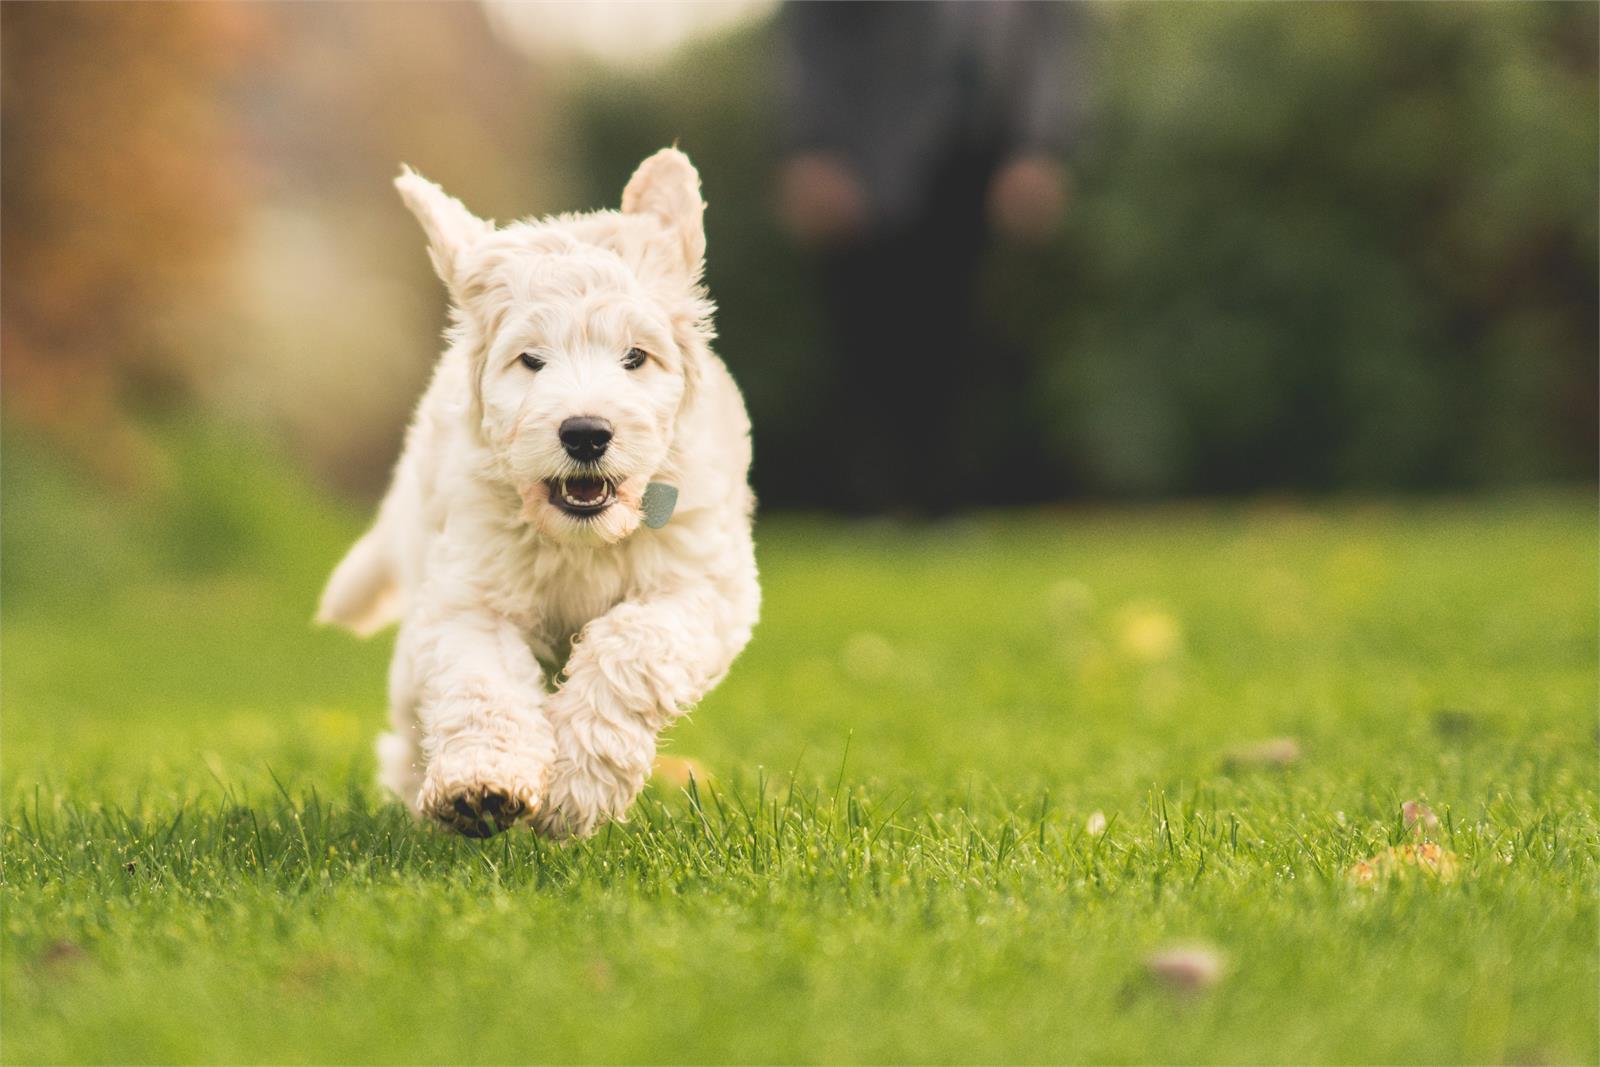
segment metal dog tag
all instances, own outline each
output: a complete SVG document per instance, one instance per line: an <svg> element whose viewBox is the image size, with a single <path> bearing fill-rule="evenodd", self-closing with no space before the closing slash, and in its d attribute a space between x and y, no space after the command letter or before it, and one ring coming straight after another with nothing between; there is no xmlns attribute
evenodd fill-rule
<svg viewBox="0 0 1600 1067"><path fill-rule="evenodd" d="M678 496L678 489L669 483L651 482L647 486L641 498L642 523L651 529L659 529L667 523L674 512Z"/></svg>

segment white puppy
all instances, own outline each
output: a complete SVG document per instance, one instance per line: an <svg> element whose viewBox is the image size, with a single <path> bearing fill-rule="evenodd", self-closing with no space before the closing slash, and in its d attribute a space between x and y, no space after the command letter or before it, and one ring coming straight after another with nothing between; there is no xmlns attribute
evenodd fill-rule
<svg viewBox="0 0 1600 1067"><path fill-rule="evenodd" d="M623 192L621 208L496 227L408 169L395 184L427 235L430 256L452 299L449 345L418 408L377 520L332 573L317 618L367 634L397 619L401 623L390 673L391 732L379 738L380 780L415 810L465 833L482 836L524 821L553 837L590 834L603 820L622 818L651 770L659 732L718 683L750 636L760 605L751 531L749 421L736 385L710 348L712 308L700 283L705 247L699 177L683 153L664 149L642 163Z"/></svg>

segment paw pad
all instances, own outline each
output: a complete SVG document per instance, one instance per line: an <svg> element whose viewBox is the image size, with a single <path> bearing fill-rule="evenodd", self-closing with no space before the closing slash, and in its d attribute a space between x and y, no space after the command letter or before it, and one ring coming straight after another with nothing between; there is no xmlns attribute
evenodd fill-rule
<svg viewBox="0 0 1600 1067"><path fill-rule="evenodd" d="M447 804L437 806L429 813L447 827L468 837L487 838L512 827L532 814L527 803L508 794L491 790L487 791L462 793L449 798Z"/></svg>

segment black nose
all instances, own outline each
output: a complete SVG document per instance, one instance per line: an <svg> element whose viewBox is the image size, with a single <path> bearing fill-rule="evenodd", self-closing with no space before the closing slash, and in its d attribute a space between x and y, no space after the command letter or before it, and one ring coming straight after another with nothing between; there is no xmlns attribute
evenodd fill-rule
<svg viewBox="0 0 1600 1067"><path fill-rule="evenodd" d="M567 418L559 427L559 437L566 451L572 458L582 461L598 460L605 452L612 437L611 425L605 419L589 416Z"/></svg>

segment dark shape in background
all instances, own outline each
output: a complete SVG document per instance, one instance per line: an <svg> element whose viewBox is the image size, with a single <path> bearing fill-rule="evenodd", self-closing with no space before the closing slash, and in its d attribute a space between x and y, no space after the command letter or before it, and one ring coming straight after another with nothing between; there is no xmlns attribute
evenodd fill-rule
<svg viewBox="0 0 1600 1067"><path fill-rule="evenodd" d="M953 0L935 4L786 4L777 22L784 51L781 120L785 133L776 191L783 228L810 256L822 328L812 357L824 365L829 430L812 438L818 465L828 473L810 482L825 506L848 511L947 512L974 505L1027 503L1051 496L1057 487L1036 477L1040 423L1028 417L1024 399L1029 369L1038 361L983 319L978 301L983 255L996 237L1027 243L1046 242L1059 224L1068 188L1067 158L1087 84L1079 6L988 0Z"/></svg>

